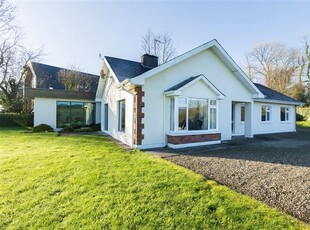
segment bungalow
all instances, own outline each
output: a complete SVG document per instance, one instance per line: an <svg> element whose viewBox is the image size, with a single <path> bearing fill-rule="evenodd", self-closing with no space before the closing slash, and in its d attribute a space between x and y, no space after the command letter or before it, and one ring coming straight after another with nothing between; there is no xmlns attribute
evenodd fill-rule
<svg viewBox="0 0 310 230"><path fill-rule="evenodd" d="M158 66L157 57L146 54L141 57L141 63L108 56L104 57L101 73L95 99L96 103L101 103L101 130L129 146L143 149L168 146L172 148L178 148L219 143L224 140L230 140L233 136L240 135L251 138L256 134L284 132L291 132L296 131L295 112L295 107L302 103L259 84L252 83L246 75L215 39L183 54L164 64Z"/></svg>
<svg viewBox="0 0 310 230"><path fill-rule="evenodd" d="M92 76L98 80L92 87L91 91L72 92L64 89L62 85L55 89L58 79L53 77L57 71L51 69L58 68L36 63L30 65L31 73L27 89L28 95L34 98L34 124L46 123L57 129L73 122L80 121L86 125L92 122L101 123L101 130L105 133L132 147L143 149L168 146L172 148L178 148L221 143L224 140L230 140L233 136L242 135L250 138L258 134L296 131L295 112L295 107L302 103L259 84L252 83L246 75L216 40L212 40L161 65L158 65L158 57L147 54L143 55L140 62L105 56L99 76ZM48 80L42 85L38 84L39 79L54 79L54 85ZM35 68L41 65L41 71Z"/></svg>

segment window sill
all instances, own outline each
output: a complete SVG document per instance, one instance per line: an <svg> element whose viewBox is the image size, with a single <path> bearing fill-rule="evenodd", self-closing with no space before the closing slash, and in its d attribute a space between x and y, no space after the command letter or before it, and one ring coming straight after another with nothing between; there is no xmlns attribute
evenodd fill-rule
<svg viewBox="0 0 310 230"><path fill-rule="evenodd" d="M217 130L204 130L202 131L171 131L167 132L167 135L174 136L193 135L208 134L212 134L220 132Z"/></svg>
<svg viewBox="0 0 310 230"><path fill-rule="evenodd" d="M270 121L261 121L261 124L272 124L272 122Z"/></svg>

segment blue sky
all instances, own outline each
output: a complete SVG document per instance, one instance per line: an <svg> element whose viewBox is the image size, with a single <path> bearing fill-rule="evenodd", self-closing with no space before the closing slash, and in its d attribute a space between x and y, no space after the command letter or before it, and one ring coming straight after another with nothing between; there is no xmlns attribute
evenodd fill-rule
<svg viewBox="0 0 310 230"><path fill-rule="evenodd" d="M29 1L15 0L14 3L18 9L17 18L26 33L25 44L34 47L44 46L45 57L41 62L53 65L66 67L72 64L80 66L82 70L92 73L99 74L101 63L98 54L112 56L139 61L141 53L141 37L150 29L154 32L168 32L174 41L179 55L210 40L217 39L238 64L242 65L244 56L255 44L266 41L278 41L293 46L301 46L302 37L310 34L310 3L306 1L177 1L64 1Z"/></svg>

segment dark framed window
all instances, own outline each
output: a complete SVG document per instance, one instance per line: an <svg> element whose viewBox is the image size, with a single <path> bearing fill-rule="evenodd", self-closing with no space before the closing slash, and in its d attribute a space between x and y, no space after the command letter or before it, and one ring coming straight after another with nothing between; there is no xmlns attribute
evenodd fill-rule
<svg viewBox="0 0 310 230"><path fill-rule="evenodd" d="M56 102L57 110L57 119L56 117L57 128L63 128L63 127L75 124L82 126L84 126L91 125L95 123L95 103L83 102L62 101L58 101Z"/></svg>
<svg viewBox="0 0 310 230"><path fill-rule="evenodd" d="M119 101L118 102L118 131L125 132L125 100L121 100Z"/></svg>

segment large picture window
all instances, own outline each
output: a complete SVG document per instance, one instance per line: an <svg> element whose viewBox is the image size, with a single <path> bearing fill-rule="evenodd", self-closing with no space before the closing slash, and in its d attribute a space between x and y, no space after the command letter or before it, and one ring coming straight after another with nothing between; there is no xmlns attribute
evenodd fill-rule
<svg viewBox="0 0 310 230"><path fill-rule="evenodd" d="M63 128L63 127L71 125L76 124L83 126L91 125L95 123L95 104L93 103L81 102L61 101L57 101L57 128Z"/></svg>
<svg viewBox="0 0 310 230"><path fill-rule="evenodd" d="M281 121L289 121L289 108L287 107L281 107L280 110L280 117Z"/></svg>
<svg viewBox="0 0 310 230"><path fill-rule="evenodd" d="M261 121L265 122L269 122L271 119L271 106L262 106L261 109Z"/></svg>
<svg viewBox="0 0 310 230"><path fill-rule="evenodd" d="M122 132L126 131L125 130L125 100L121 100L119 101L118 102L118 130Z"/></svg>
<svg viewBox="0 0 310 230"><path fill-rule="evenodd" d="M170 131L185 131L206 130L213 130L217 129L217 101L215 100L199 99L183 97L178 97L174 98L171 98L170 111ZM177 128L175 129L174 125L176 122Z"/></svg>

